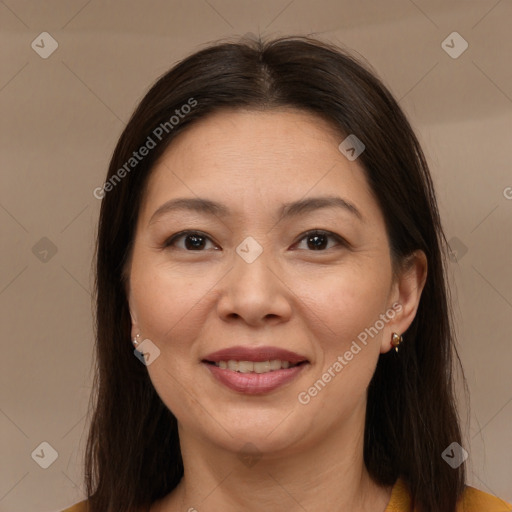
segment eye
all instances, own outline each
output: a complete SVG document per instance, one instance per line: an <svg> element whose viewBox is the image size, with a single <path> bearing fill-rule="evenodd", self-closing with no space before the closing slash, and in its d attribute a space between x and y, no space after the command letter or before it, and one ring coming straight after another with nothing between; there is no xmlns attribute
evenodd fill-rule
<svg viewBox="0 0 512 512"><path fill-rule="evenodd" d="M164 248L175 247L177 240L184 239L185 243L185 247L177 247L188 251L196 251L200 252L205 246L207 241L211 241L211 239L203 233L194 231L184 231L174 235L165 241L163 245Z"/></svg>
<svg viewBox="0 0 512 512"><path fill-rule="evenodd" d="M314 251L320 251L325 250L325 241L329 239L334 240L339 244L343 246L348 246L348 244L343 238L338 235L334 233L322 230L313 230L306 233L299 241L300 242L306 239L307 247Z"/></svg>
<svg viewBox="0 0 512 512"><path fill-rule="evenodd" d="M197 231L183 231L172 236L164 242L163 248L176 247L188 251L192 251L201 252L206 246L209 241L214 245L214 250L218 250L218 246L215 246L210 238L206 235ZM307 247L314 251L323 251L327 248L325 241L329 239L336 241L339 245L348 246L348 243L341 237L334 233L322 230L312 230L303 235L299 242L306 240ZM184 246L178 247L176 242L180 240L184 240Z"/></svg>

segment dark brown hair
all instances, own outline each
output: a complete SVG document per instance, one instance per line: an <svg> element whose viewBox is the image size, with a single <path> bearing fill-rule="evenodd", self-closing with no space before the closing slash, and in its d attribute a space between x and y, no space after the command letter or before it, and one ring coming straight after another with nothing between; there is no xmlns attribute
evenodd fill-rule
<svg viewBox="0 0 512 512"><path fill-rule="evenodd" d="M399 476L408 484L415 506L423 512L453 512L465 483L464 464L453 470L440 455L454 441L462 444L452 375L454 361L460 362L456 350L446 270L448 247L439 216L432 180L422 149L410 125L396 101L371 69L339 47L308 37L287 37L265 42L248 40L218 42L185 58L160 78L143 98L120 137L112 157L104 190L98 229L96 271L96 371L90 409L93 413L86 450L85 477L91 512L125 512L148 506L173 490L184 475L176 419L156 393L145 366L133 355L130 318L123 274L130 256L140 204L151 170L177 133L213 112L228 108L260 109L295 108L323 117L340 133L340 141L349 134L355 134L367 147L358 160L384 215L394 268L400 268L414 250L424 250L428 263L428 275L415 318L406 333L399 351L381 355L369 387L364 442L364 461L371 476L378 484L393 485ZM150 137L156 146L143 158L126 166L134 152L146 144Z"/></svg>

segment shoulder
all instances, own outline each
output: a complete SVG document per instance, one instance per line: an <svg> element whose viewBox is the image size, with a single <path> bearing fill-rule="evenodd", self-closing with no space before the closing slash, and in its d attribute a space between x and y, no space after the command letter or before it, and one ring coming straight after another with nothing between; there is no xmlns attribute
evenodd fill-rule
<svg viewBox="0 0 512 512"><path fill-rule="evenodd" d="M512 512L512 505L501 499L472 487L466 486L457 504L456 512ZM413 508L411 496L405 481L399 478L393 487L390 501L385 512L417 512Z"/></svg>
<svg viewBox="0 0 512 512"><path fill-rule="evenodd" d="M63 512L88 512L88 505L87 500L84 500L62 511Z"/></svg>
<svg viewBox="0 0 512 512"><path fill-rule="evenodd" d="M512 504L501 499L472 487L467 486L464 491L459 501L456 512L512 512ZM396 511L408 511L411 501L403 481L400 480L394 485L392 498L386 510L391 512ZM64 512L88 512L87 499L61 511Z"/></svg>
<svg viewBox="0 0 512 512"><path fill-rule="evenodd" d="M512 504L509 503L497 497L467 485L459 501L457 508L457 512L479 512L483 511L488 512L512 512Z"/></svg>

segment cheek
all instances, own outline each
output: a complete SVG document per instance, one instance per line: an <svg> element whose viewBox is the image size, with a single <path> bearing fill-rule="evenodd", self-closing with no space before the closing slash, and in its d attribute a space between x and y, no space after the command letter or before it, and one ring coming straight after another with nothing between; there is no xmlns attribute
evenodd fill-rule
<svg viewBox="0 0 512 512"><path fill-rule="evenodd" d="M150 339L160 349L160 355L147 369L156 392L164 401L167 406L177 417L186 418L194 412L198 417L202 412L189 390L194 389L194 377L197 370L197 362L193 355L198 350L193 340L200 338L202 326L205 320L202 314L204 307L204 298L213 284L206 276L187 276L186 272L168 266L151 263L149 258L145 259L141 258L134 258L130 280L133 304L136 310L139 327L144 338Z"/></svg>
<svg viewBox="0 0 512 512"><path fill-rule="evenodd" d="M341 351L355 339L362 332L374 324L378 319L380 314L385 313L385 307L389 288L388 277L384 270L375 265L366 266L349 266L337 269L324 276L311 276L307 278L302 277L295 292L305 306L302 313L318 326L319 341L323 341L325 351Z"/></svg>
<svg viewBox="0 0 512 512"><path fill-rule="evenodd" d="M212 285L211 280L197 272L193 275L189 275L181 269L164 264L151 263L152 259L141 256L138 260L134 260L130 279L132 294L132 300L136 310L139 324L144 336L151 339L159 345L164 344L170 339L182 340L185 334L199 327L195 317L201 309L201 301L207 294Z"/></svg>
<svg viewBox="0 0 512 512"><path fill-rule="evenodd" d="M378 275L367 270L360 273L353 269L349 272L340 272L325 281L326 286L313 295L310 285L304 288L305 301L307 305L302 314L309 319L309 326L316 325L312 330L319 350L317 364L298 398L301 404L309 404L322 416L325 429L330 425L334 428L339 424L340 418L346 420L357 407L362 406L366 390L373 375L379 357L382 332L376 333L370 329L384 312L388 290L385 275ZM321 411L327 403L333 406L326 412Z"/></svg>

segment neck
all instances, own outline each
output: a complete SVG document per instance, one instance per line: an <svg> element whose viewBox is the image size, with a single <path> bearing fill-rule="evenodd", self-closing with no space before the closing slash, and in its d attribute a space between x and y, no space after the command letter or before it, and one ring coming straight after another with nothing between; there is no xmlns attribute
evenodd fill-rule
<svg viewBox="0 0 512 512"><path fill-rule="evenodd" d="M362 415L355 414L343 427L335 426L322 436L322 440L299 448L288 447L285 453L259 453L253 458L242 459L240 455L204 442L180 429L180 440L185 470L185 474L179 485L153 512L196 511L206 512L210 511L237 512L241 510L275 512L285 510L292 512L318 512L327 510L335 512L385 512L391 493L391 488L377 485L370 477L364 464L363 455L364 409Z"/></svg>

